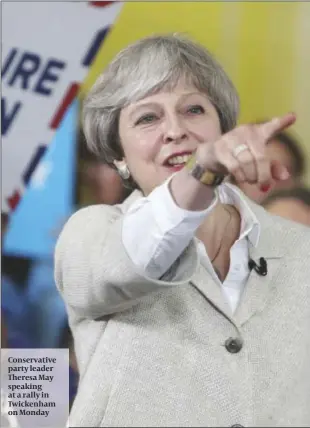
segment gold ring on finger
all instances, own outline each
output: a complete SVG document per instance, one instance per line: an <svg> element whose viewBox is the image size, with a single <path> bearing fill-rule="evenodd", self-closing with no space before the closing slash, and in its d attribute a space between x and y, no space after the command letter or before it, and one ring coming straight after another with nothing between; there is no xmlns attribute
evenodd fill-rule
<svg viewBox="0 0 310 428"><path fill-rule="evenodd" d="M249 150L249 148L246 144L242 144L234 148L232 152L234 157L236 157L241 153L246 150Z"/></svg>

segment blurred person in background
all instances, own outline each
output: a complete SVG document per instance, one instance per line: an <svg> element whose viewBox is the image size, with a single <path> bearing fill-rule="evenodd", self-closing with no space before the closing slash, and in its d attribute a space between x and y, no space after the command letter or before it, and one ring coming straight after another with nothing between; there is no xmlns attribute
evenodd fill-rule
<svg viewBox="0 0 310 428"><path fill-rule="evenodd" d="M270 213L284 217L296 222L303 224L310 227L310 190L302 187L292 188L294 189L283 190L273 193L264 201L264 206Z"/></svg>
<svg viewBox="0 0 310 428"><path fill-rule="evenodd" d="M62 298L60 297L54 282L53 259L43 259L33 260L23 257L2 255L2 309L6 327L8 347L23 348L27 347L50 348L58 347L61 339L62 330L67 322L67 316ZM78 143L79 164L77 189L78 197L77 205L84 205L92 203L116 204L122 202L128 193L116 171L96 158L87 148L82 131L80 133ZM8 215L2 213L1 217L2 227L2 238L5 232L9 219ZM56 229L53 233L60 233Z"/></svg>
<svg viewBox="0 0 310 428"><path fill-rule="evenodd" d="M292 134L285 131L282 131L275 136L267 143L266 152L271 161L278 161L287 168L289 175L286 180L273 180L268 187L263 187L245 182L239 183L234 182L248 197L257 203L261 204L267 196L278 190L285 189L290 189L301 184L301 183L306 171L305 155L299 142Z"/></svg>
<svg viewBox="0 0 310 428"><path fill-rule="evenodd" d="M1 348L7 348L8 346L7 333L7 329L5 317L3 311L3 307L1 303ZM1 249L2 247L3 239L6 229L8 222L8 216L5 212L1 212ZM1 294L2 292L2 271L1 273Z"/></svg>
<svg viewBox="0 0 310 428"><path fill-rule="evenodd" d="M292 113L261 124L237 125L239 105L236 89L222 68L203 46L177 35L163 35L142 39L119 52L98 79L85 100L83 114L86 142L98 156L116 170L134 192L121 204L110 206L102 204L81 209L72 216L62 230L55 249L55 280L66 304L81 378L68 423L70 427L107 426L309 426L310 367L308 363L310 350L309 322L310 318L310 267L308 257L310 245L310 230L303 226L272 215L249 199L228 181L230 173L239 181L264 186L275 180L287 180L290 172L277 160L272 162L266 152L266 143L276 134L292 125L296 118Z"/></svg>
<svg viewBox="0 0 310 428"><path fill-rule="evenodd" d="M2 311L1 312L1 348L7 348L7 329L6 327L4 315Z"/></svg>
<svg viewBox="0 0 310 428"><path fill-rule="evenodd" d="M31 266L31 260L24 257L18 257L1 254L1 319L5 335L5 342L0 346L10 348L30 348L35 347L35 336L36 326L34 321L33 314L29 306L29 302L27 296L27 282ZM1 213L1 239L2 241L9 223L9 216L5 213Z"/></svg>
<svg viewBox="0 0 310 428"><path fill-rule="evenodd" d="M112 205L120 203L128 196L131 190L125 187L121 178L115 170L105 162L101 160L90 151L87 146L84 135L82 130L79 131L79 140L78 144L79 150L78 173L78 197L79 205L82 206L93 204L103 204Z"/></svg>
<svg viewBox="0 0 310 428"><path fill-rule="evenodd" d="M1 291L1 307L6 333L6 346L9 348L51 348L58 347L60 342L60 332L67 320L67 316L63 301L59 295L55 286L53 270L53 263L52 259L33 259L26 257L2 254ZM9 218L7 214L2 214L2 222L4 226L2 229L2 239L9 224Z"/></svg>
<svg viewBox="0 0 310 428"><path fill-rule="evenodd" d="M2 244L2 240L7 228L8 222L8 215L6 213L2 212L1 213L1 242Z"/></svg>
<svg viewBox="0 0 310 428"><path fill-rule="evenodd" d="M61 330L65 324L67 317L63 302L59 295L55 286L53 275L53 263L49 260L34 260L27 258L8 256L2 256L1 308L5 322L7 333L7 344L8 348L55 348L59 346Z"/></svg>

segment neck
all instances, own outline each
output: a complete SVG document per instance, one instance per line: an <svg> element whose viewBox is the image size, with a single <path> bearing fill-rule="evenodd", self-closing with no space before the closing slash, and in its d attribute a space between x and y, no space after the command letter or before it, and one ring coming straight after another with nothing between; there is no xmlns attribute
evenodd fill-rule
<svg viewBox="0 0 310 428"><path fill-rule="evenodd" d="M227 254L229 255L230 249L240 234L241 218L237 209L231 205L219 203L212 212L201 225L197 232L197 238L201 240L204 244L207 252L211 260L218 258L217 253L219 253L221 259L227 259ZM229 263L229 256L228 258L228 265Z"/></svg>

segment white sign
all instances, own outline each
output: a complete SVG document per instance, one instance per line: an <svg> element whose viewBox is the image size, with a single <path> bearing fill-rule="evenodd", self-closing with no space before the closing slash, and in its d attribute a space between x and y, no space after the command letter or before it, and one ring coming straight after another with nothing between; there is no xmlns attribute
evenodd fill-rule
<svg viewBox="0 0 310 428"><path fill-rule="evenodd" d="M2 7L2 80L1 114L2 150L2 211L9 212L17 201L46 147L50 142L69 104L77 93L79 85L84 79L95 56L110 27L115 21L123 5L121 2L106 2L105 7L98 7L97 2L3 2Z"/></svg>

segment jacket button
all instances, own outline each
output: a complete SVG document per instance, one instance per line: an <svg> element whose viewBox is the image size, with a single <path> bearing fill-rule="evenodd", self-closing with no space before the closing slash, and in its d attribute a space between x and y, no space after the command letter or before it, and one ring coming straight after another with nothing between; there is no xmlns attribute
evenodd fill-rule
<svg viewBox="0 0 310 428"><path fill-rule="evenodd" d="M231 353L239 353L242 348L242 341L238 338L230 338L225 341L225 346L227 351ZM233 425L236 426L241 426L239 425Z"/></svg>

